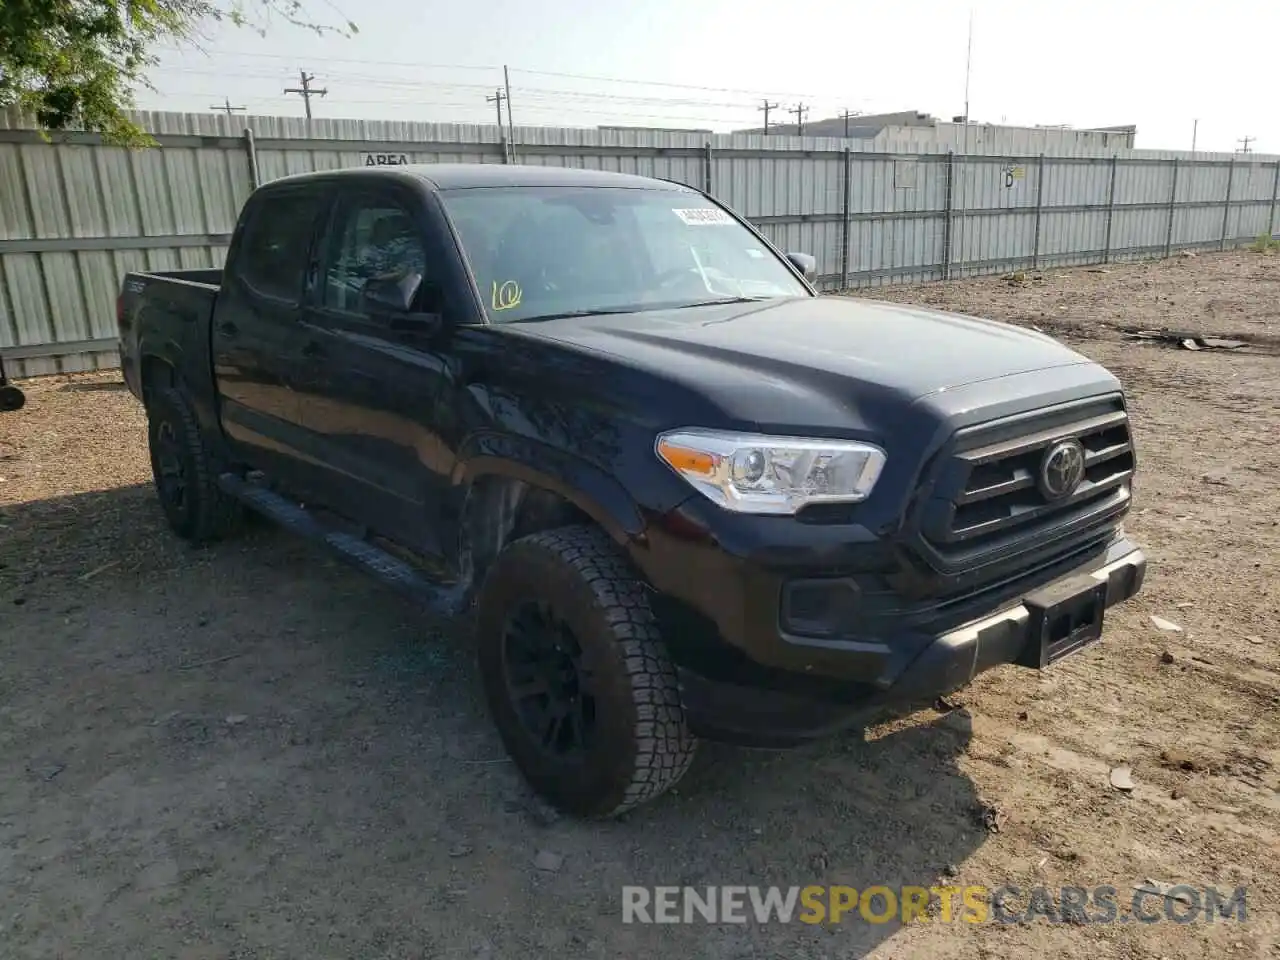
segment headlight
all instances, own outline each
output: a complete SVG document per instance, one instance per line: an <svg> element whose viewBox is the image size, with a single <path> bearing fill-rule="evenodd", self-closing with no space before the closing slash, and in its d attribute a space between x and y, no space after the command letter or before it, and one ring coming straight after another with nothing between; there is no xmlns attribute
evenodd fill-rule
<svg viewBox="0 0 1280 960"><path fill-rule="evenodd" d="M660 434L656 443L656 454L701 493L726 509L742 513L789 515L812 503L857 503L870 495L886 461L886 453L875 445L853 441L792 438L687 429Z"/></svg>

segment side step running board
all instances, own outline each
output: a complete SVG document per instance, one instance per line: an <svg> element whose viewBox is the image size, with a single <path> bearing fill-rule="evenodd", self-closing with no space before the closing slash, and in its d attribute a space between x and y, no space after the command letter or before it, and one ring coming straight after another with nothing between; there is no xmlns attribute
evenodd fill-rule
<svg viewBox="0 0 1280 960"><path fill-rule="evenodd" d="M329 528L305 509L263 486L255 485L229 472L218 477L221 489L253 510L267 517L294 533L329 547L342 559L371 575L405 595L433 614L445 618L453 618L462 613L466 604L465 589L459 585L441 583L430 579L417 569L390 553L356 536Z"/></svg>

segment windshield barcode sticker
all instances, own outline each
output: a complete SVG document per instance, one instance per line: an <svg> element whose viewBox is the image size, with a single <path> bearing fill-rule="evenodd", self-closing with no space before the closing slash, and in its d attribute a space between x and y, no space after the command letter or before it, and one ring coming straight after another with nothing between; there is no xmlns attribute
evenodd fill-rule
<svg viewBox="0 0 1280 960"><path fill-rule="evenodd" d="M733 218L723 210L716 208L674 208L673 212L687 225L722 225L734 223Z"/></svg>

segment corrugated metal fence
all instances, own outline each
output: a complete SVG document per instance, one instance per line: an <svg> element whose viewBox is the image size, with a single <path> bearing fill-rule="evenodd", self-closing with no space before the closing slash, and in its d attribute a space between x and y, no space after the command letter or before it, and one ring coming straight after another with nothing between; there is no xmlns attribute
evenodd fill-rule
<svg viewBox="0 0 1280 960"><path fill-rule="evenodd" d="M757 224L780 248L814 253L824 290L956 277L992 272L1162 256L1183 248L1225 249L1276 232L1280 158L1126 151L1116 156L964 156L911 144L890 144L892 152L870 152L859 140L516 127L512 152L516 162L606 169L672 179L706 190ZM0 349L11 362L11 376L114 365L114 299L123 272L220 266L239 210L254 185L294 173L359 165L371 154L403 156L410 162L504 162L507 150L497 126L145 113L137 117L157 137L159 148L136 151L104 146L90 133L61 133L49 144L13 116L0 115Z"/></svg>

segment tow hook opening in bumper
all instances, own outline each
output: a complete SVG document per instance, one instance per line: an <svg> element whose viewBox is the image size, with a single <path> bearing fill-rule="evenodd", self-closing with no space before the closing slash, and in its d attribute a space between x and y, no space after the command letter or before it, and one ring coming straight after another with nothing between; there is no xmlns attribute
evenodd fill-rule
<svg viewBox="0 0 1280 960"><path fill-rule="evenodd" d="M1059 580L1026 597L1019 604L939 636L886 693L893 700L929 697L964 687L986 670L1007 662L1038 670L1099 640L1105 610L1132 597L1140 590L1146 569L1146 556L1136 548L1099 568Z"/></svg>
<svg viewBox="0 0 1280 960"><path fill-rule="evenodd" d="M1059 580L1025 597L1019 605L945 635L939 640L957 648L973 647L975 669L969 680L987 666L1004 661L1041 670L1055 661L1100 639L1105 609L1130 598L1138 592L1145 574L1146 558L1141 549L1136 549L1099 569ZM1002 647L1002 636L1021 646L1014 656L994 658L982 648L993 642Z"/></svg>

